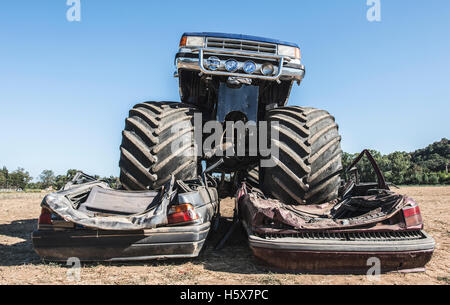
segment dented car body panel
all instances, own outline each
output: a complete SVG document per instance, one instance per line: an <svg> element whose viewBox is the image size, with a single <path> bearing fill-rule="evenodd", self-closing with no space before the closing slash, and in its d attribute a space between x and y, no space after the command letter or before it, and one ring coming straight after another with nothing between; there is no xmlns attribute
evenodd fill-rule
<svg viewBox="0 0 450 305"><path fill-rule="evenodd" d="M65 261L70 257L77 257L82 261L125 261L188 257L198 256L205 242L218 208L218 195L214 188L206 187L200 183L192 184L181 182L176 186L174 180L159 191L133 192L112 190L103 182L91 181L79 185L71 186L61 191L46 196L42 203L43 210L48 212L48 220L42 219L46 214L41 214L38 228L32 235L34 250L46 261ZM189 212L193 217L185 219L186 215L176 209L189 204ZM175 213L170 212L175 209Z"/></svg>
<svg viewBox="0 0 450 305"><path fill-rule="evenodd" d="M211 226L211 222L206 222L202 224L187 226L159 228L149 230L127 231L114 231L73 229L63 230L38 230L34 232L32 237L34 249L43 260L50 261L60 261L64 262L70 257L77 257L82 261L136 261L171 258L185 258L198 256L203 246Z"/></svg>
<svg viewBox="0 0 450 305"><path fill-rule="evenodd" d="M398 271L422 271L431 258L435 247L435 241L423 231L423 224L418 222L408 225L403 211L416 203L412 199L386 190L379 190L379 194L366 196L352 196L349 200L335 201L317 207L295 207L286 205L277 200L264 198L257 192L249 192L244 183L236 199L240 218L248 237L249 245L258 260L276 270L286 270L296 272L325 273L365 273L368 269L368 260L374 257L380 260L381 272ZM345 210L354 212L357 216L346 218L338 218ZM363 205L372 207L361 215Z"/></svg>

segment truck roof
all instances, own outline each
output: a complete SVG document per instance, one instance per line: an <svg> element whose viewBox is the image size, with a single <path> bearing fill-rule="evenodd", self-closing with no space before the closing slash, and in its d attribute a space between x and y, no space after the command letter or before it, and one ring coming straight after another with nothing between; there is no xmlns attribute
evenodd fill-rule
<svg viewBox="0 0 450 305"><path fill-rule="evenodd" d="M187 32L182 35L185 36L190 36L211 37L225 38L236 39L247 40L264 42L271 43L279 44L289 46L295 47L299 47L296 43L292 43L278 40L269 38L255 36L239 34L222 33L208 32Z"/></svg>

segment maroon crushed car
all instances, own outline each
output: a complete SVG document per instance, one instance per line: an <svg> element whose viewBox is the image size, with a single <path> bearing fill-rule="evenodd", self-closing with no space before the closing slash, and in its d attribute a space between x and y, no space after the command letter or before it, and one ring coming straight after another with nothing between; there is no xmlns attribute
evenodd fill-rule
<svg viewBox="0 0 450 305"><path fill-rule="evenodd" d="M370 258L378 258L382 272L396 271L409 272L425 270L425 266L431 259L435 246L434 240L423 231L424 226L418 204L411 198L392 192L386 184L383 176L369 152L365 150L350 168L354 167L365 153L371 162L378 176L378 183L356 183L351 180L341 187L339 199L319 205L307 206L299 206L287 205L278 200L266 198L259 190L252 190L244 183L236 197L236 202L239 218L248 235L249 245L258 260L272 268L297 272L324 273L366 273L372 265L368 263Z"/></svg>

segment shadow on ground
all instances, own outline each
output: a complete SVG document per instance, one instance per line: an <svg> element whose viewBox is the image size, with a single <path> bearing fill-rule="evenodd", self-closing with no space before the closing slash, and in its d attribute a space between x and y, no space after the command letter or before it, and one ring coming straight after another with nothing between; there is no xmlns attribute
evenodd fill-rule
<svg viewBox="0 0 450 305"><path fill-rule="evenodd" d="M37 219L29 219L25 220L21 220L15 221L9 224L0 224L0 234L8 237L21 239L22 241L11 244L0 244L0 266L17 266L27 264L39 264L41 261L38 255L34 251L32 245L31 234L37 225Z"/></svg>
<svg viewBox="0 0 450 305"><path fill-rule="evenodd" d="M264 269L257 265L247 243L246 235L241 227L237 227L227 241L224 248L221 250L214 249L232 225L232 220L227 218L221 218L217 232L211 230L203 249L198 258L189 259L172 259L140 262L120 263L110 263L106 262L90 263L83 264L85 267L103 265L107 266L112 265L118 266L143 265L153 266L168 265L180 265L189 262L196 265L203 265L205 269L217 272L228 272L246 274L264 273ZM0 225L0 235L23 240L10 244L0 244L0 266L18 266L26 264L32 264L36 265L44 263L34 251L31 238L31 234L37 225L37 219L28 219L15 221L9 224L4 224ZM61 267L65 267L66 263L60 263Z"/></svg>
<svg viewBox="0 0 450 305"><path fill-rule="evenodd" d="M195 264L199 264L203 265L205 269L212 271L219 272L246 274L253 274L266 273L266 270L262 267L258 265L247 243L247 237L242 227L238 226L227 240L223 249L219 250L214 249L232 225L232 220L222 218L217 232L211 232L204 249L200 256L192 262Z"/></svg>

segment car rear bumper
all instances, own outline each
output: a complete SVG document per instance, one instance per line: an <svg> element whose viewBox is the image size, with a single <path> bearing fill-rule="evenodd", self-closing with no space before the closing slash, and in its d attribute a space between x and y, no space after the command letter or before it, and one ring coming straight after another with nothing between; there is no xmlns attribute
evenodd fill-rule
<svg viewBox="0 0 450 305"><path fill-rule="evenodd" d="M83 261L137 261L170 258L185 258L198 256L204 244L210 229L210 222L207 223L187 226L165 227L140 231L107 231L85 230L71 230L55 231L37 230L32 233L32 238L34 249L42 259L50 261L65 261L71 257L76 257Z"/></svg>
<svg viewBox="0 0 450 305"><path fill-rule="evenodd" d="M426 265L431 259L435 246L435 241L424 232L420 232L423 236L417 239L403 240L380 240L368 241L315 239L311 239L291 237L263 238L249 234L249 244L256 258L264 264L278 270L286 270L294 272L325 273L366 273L373 265L369 259L374 258L379 259L381 272L402 271L400 272L424 271Z"/></svg>

